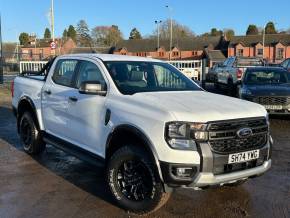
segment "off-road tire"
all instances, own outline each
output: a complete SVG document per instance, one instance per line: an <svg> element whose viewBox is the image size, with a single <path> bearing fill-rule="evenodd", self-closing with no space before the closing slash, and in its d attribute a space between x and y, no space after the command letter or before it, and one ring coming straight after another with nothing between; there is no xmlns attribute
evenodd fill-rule
<svg viewBox="0 0 290 218"><path fill-rule="evenodd" d="M148 154L145 150L133 145L130 145L122 147L113 154L110 159L106 170L108 185L114 199L119 206L124 209L135 214L144 214L151 213L157 210L165 204L168 200L170 196L170 193L165 193L164 190L163 185L159 178L156 166ZM135 166L143 167L144 169L140 181L142 184L142 191L146 185L151 184L148 192L144 194L145 198L139 201L135 199L129 199L135 197L129 197L125 194L129 195L127 191L124 192L125 187L129 187L121 184L124 184L119 180L124 181L126 176L119 176L125 174L120 173L120 169L126 169L125 164L131 161L135 161L134 167ZM140 174L135 173L131 180L135 178L140 178Z"/></svg>
<svg viewBox="0 0 290 218"><path fill-rule="evenodd" d="M45 147L45 143L42 138L41 132L39 131L37 127L34 119L30 112L24 112L20 119L19 131L20 137L21 142L25 151L29 154L38 154L44 151Z"/></svg>

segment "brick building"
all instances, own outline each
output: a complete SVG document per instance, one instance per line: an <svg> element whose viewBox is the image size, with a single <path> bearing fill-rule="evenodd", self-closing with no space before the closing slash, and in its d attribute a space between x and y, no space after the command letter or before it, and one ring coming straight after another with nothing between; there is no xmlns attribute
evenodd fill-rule
<svg viewBox="0 0 290 218"><path fill-rule="evenodd" d="M120 41L116 46L111 49L111 53L115 54L128 55L136 56L149 57L166 60L189 60L202 59L206 55L205 50L208 54L215 50L219 53L219 57L224 57L223 51L227 51L225 44L227 44L222 37L192 37L188 38L182 38L178 40L175 40L171 49L169 47L169 40L160 40L160 45L158 49L157 44L157 39L146 39L126 40ZM208 58L213 57L211 56L207 56Z"/></svg>
<svg viewBox="0 0 290 218"><path fill-rule="evenodd" d="M251 57L255 56L259 57L263 57L263 35L249 35L247 36L237 36L233 37L229 43L228 48L228 56L240 56ZM290 34L265 34L265 43L264 58L270 62L274 63L278 63L282 61L286 58L290 58Z"/></svg>
<svg viewBox="0 0 290 218"><path fill-rule="evenodd" d="M50 46L51 40L52 39L38 39L30 40L28 44L29 45L21 46L21 60L44 60L48 59L52 56L57 55L71 53L71 50L76 47L76 46L75 42L71 39L65 40L59 38L55 40L57 45L55 50L52 50Z"/></svg>

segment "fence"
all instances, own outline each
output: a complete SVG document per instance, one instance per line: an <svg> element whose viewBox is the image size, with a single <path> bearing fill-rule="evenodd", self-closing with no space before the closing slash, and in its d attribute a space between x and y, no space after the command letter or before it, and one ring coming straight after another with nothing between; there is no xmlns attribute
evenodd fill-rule
<svg viewBox="0 0 290 218"><path fill-rule="evenodd" d="M19 66L19 70L21 74L24 71L40 71L47 62L48 61L20 61Z"/></svg>
<svg viewBox="0 0 290 218"><path fill-rule="evenodd" d="M167 63L171 64L177 68L184 74L188 77L197 80L201 80L202 68L202 60L176 60L174 61L167 61Z"/></svg>

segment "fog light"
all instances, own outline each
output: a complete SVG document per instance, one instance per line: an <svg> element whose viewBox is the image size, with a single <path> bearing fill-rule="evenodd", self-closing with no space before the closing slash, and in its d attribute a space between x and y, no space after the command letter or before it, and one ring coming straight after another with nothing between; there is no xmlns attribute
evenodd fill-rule
<svg viewBox="0 0 290 218"><path fill-rule="evenodd" d="M196 170L193 169L195 168L189 167L173 167L172 170L173 175L177 177L184 178L192 177L194 174Z"/></svg>

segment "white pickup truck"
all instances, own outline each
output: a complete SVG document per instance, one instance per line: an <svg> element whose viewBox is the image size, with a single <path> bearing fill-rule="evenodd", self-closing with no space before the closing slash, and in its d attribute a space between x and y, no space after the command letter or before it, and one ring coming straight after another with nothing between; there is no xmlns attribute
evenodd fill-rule
<svg viewBox="0 0 290 218"><path fill-rule="evenodd" d="M161 61L147 58L114 55L80 54L59 56L47 64L43 70L35 75L21 74L15 79L12 88L12 104L17 120L18 131L25 151L30 154L38 154L44 150L46 144L52 145L80 158L105 167L107 183L114 199L124 209L139 214L151 212L158 209L168 200L172 189L180 187L196 189L205 189L212 186L237 185L251 178L261 175L271 167L271 152L272 140L270 135L267 113L263 106L242 100L206 92L174 67Z"/></svg>

